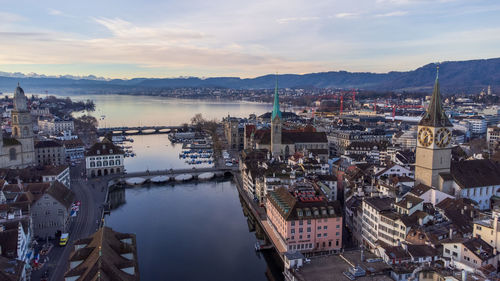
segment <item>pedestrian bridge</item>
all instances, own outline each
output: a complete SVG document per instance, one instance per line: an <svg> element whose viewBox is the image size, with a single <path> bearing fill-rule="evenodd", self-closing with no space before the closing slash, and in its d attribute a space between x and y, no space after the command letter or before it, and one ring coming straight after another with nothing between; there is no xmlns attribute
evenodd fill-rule
<svg viewBox="0 0 500 281"><path fill-rule="evenodd" d="M180 126L130 126L132 127L126 126L121 127L116 127L98 128L98 135L103 136L110 133L114 135L132 135L153 134L167 134L176 129L183 128Z"/></svg>

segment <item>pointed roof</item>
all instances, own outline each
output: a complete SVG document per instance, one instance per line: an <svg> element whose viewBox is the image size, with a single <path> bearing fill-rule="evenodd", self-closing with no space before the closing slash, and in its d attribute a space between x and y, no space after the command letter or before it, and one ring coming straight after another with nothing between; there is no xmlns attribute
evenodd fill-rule
<svg viewBox="0 0 500 281"><path fill-rule="evenodd" d="M451 127L452 125L445 113L442 106L440 91L439 82L439 66L437 69L436 79L433 92L429 106L426 112L423 117L419 123L419 125L423 126L440 127Z"/></svg>
<svg viewBox="0 0 500 281"><path fill-rule="evenodd" d="M272 115L271 120L274 120L276 116L280 118L281 120L282 116L279 106L278 87L278 77L276 74L276 81L274 97L274 101Z"/></svg>

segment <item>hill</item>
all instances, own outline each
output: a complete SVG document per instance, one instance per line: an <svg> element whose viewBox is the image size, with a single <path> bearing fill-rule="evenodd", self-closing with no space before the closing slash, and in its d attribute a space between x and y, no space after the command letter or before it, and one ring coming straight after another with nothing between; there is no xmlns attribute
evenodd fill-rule
<svg viewBox="0 0 500 281"><path fill-rule="evenodd" d="M254 89L273 88L275 81L275 75L269 75L243 79L236 77L218 77L203 79L194 77L157 79L149 78L138 78L127 80L116 79L112 80L82 78L78 79L69 76L61 77L47 77L40 75L33 77L16 74L15 78L1 75L6 73L0 73L0 92L12 92L19 81L29 92L42 92L46 90L53 92L90 93L114 93L118 92L143 93L164 88L209 87L244 89ZM428 91L433 85L436 72L436 64L431 63L411 71L382 73L336 71L304 74L285 74L279 75L279 87L284 88L337 88L348 89L352 88L377 91L388 91L409 92ZM490 85L495 89L500 88L500 58L476 60L444 62L440 64L440 80L442 88L447 92L476 93Z"/></svg>

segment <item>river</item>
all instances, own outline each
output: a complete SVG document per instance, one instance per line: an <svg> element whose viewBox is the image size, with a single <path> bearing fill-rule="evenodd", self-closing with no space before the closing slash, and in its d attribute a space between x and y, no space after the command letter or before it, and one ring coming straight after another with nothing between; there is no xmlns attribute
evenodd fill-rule
<svg viewBox="0 0 500 281"><path fill-rule="evenodd" d="M106 219L105 224L120 232L133 233L137 234L137 242L141 280L210 280L231 281L236 280L249 281L282 280L280 262L275 252L256 253L253 246L262 233L247 216L245 203L241 202L235 184L230 180L197 183L169 184L131 188L111 193L114 208ZM116 95L100 96L71 96L72 99L93 99L96 105L96 111L92 114L100 120L100 127L147 125L178 125L189 122L195 113L200 113L206 118L219 120L226 115L245 117L253 113L259 115L271 109L269 104L172 99L153 97ZM181 144L172 144L165 135L143 135L133 137L132 149L138 156L125 159L125 169L130 172L136 171L190 167L177 156L182 149Z"/></svg>

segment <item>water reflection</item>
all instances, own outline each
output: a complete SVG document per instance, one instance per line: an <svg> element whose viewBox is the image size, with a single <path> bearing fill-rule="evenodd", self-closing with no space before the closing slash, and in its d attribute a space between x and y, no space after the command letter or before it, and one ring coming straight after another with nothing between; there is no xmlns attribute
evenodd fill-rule
<svg viewBox="0 0 500 281"><path fill-rule="evenodd" d="M115 200L114 205L118 207L113 210L106 220L107 225L118 231L136 233L141 274L142 280L239 280L246 281L283 280L281 275L282 267L278 257L274 251L255 252L254 245L257 239L263 239L262 232L246 208L245 203L238 199L240 195L232 181L192 182L173 186L168 184L123 189L111 196Z"/></svg>

